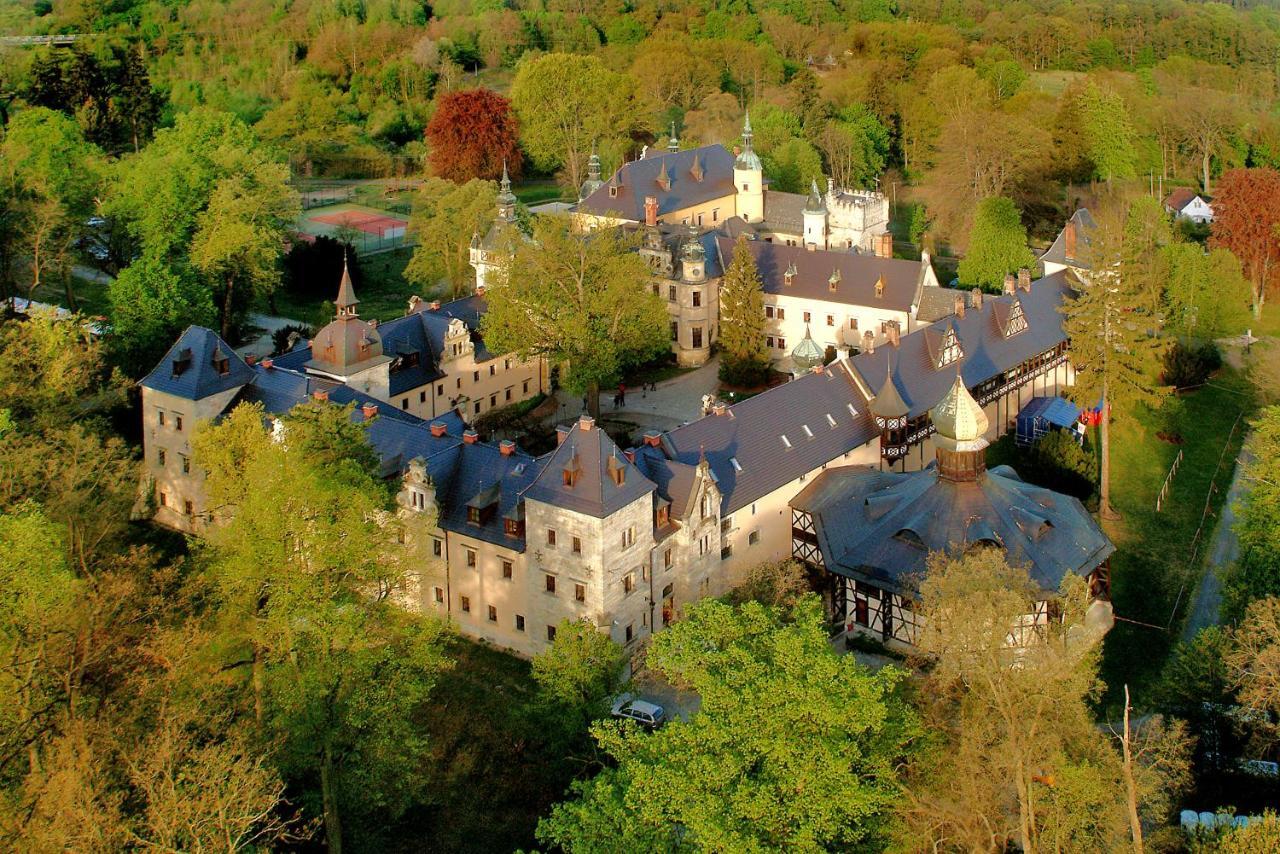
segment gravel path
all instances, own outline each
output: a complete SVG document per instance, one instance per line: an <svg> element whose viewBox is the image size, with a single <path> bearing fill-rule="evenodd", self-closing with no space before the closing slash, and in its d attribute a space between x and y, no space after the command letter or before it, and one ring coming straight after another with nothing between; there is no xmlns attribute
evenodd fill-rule
<svg viewBox="0 0 1280 854"><path fill-rule="evenodd" d="M1221 589L1220 573L1239 557L1239 543L1234 528L1235 518L1234 505L1241 499L1243 490L1242 470L1251 457L1248 448L1248 436L1237 463L1232 482L1221 513L1217 522L1205 572L1187 617L1183 633L1184 640L1190 640L1203 628L1220 623Z"/></svg>

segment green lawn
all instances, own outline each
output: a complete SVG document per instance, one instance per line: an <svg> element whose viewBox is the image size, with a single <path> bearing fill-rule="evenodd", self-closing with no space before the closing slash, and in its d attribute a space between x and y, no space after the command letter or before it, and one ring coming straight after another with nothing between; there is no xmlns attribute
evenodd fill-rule
<svg viewBox="0 0 1280 854"><path fill-rule="evenodd" d="M106 283L90 281L79 277L73 277L72 291L76 299L76 307L81 313L93 316L107 314L109 309ZM67 307L65 288L62 281L51 284L45 284L35 290L33 296L36 301ZM24 289L19 295L27 296Z"/></svg>
<svg viewBox="0 0 1280 854"><path fill-rule="evenodd" d="M1127 682L1138 706L1144 706L1172 643L1178 637L1190 597L1194 597L1203 569L1204 554L1213 535L1213 523L1226 495L1243 433L1243 423L1228 443L1228 435L1239 412L1250 413L1254 406L1253 392L1243 374L1227 367L1201 390L1169 399L1159 413L1141 409L1134 418L1121 414L1112 424L1112 502L1122 515L1121 521L1103 523L1118 548L1111 562L1114 606L1117 616L1161 627L1152 629L1119 619L1105 642L1101 673L1109 689L1104 704L1114 710ZM1156 497L1179 447L1185 454L1162 512L1155 512ZM1208 498L1209 517L1201 536L1205 541L1193 563L1191 559L1193 540ZM1183 438L1180 446L1158 438L1159 432ZM1169 631L1163 629L1169 624L1175 602L1179 602Z"/></svg>
<svg viewBox="0 0 1280 854"><path fill-rule="evenodd" d="M545 202L563 200L564 191L555 180L548 179L523 183L513 188L513 193L522 204L529 205L535 205Z"/></svg>

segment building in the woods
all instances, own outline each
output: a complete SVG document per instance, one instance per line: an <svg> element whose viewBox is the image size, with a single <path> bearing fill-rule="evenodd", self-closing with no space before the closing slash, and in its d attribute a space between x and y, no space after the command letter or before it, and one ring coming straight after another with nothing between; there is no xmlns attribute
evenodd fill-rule
<svg viewBox="0 0 1280 854"><path fill-rule="evenodd" d="M1089 248L1090 236L1097 226L1092 214L1086 208L1080 208L1074 212L1049 248L1040 256L1039 260L1043 275L1048 276L1064 270L1074 271L1080 277L1087 278L1089 269Z"/></svg>
<svg viewBox="0 0 1280 854"><path fill-rule="evenodd" d="M1201 194L1190 188L1179 188L1174 190L1165 198L1163 203L1165 210L1177 219L1185 219L1200 225L1212 223L1214 218L1211 197Z"/></svg>
<svg viewBox="0 0 1280 854"><path fill-rule="evenodd" d="M1115 548L1077 499L1023 482L1009 466L986 470L988 417L957 372L949 391L930 411L937 460L921 470L903 474L870 466L845 466L828 469L791 500L793 556L834 576L834 614L843 619L847 631L868 633L892 645L914 646L920 624L915 607L929 552L987 547L999 549L1011 563L1027 566L1033 580L1046 596L1015 629L1015 642L1026 642L1051 616L1050 601L1069 573L1085 578L1093 599L1087 617L1088 626L1106 632L1112 621L1109 593L1108 559Z"/></svg>
<svg viewBox="0 0 1280 854"><path fill-rule="evenodd" d="M588 619L630 649L681 613L690 602L734 587L750 567L792 554L793 499L831 467L857 465L902 473L924 468L937 454L931 413L959 377L985 415L988 441L1007 431L1021 406L1035 395L1052 395L1073 381L1058 307L1077 280L1066 270L1033 282L1029 274L1007 280L1005 293L950 300L950 312L932 324L876 339L858 353L843 347L834 362L733 406L717 404L707 416L665 433L651 430L635 448L620 449L589 418L563 427L557 449L535 459L509 442L487 443L466 426L479 411L537 392L543 369L488 354L474 331L483 296L441 306L416 303L410 315L378 325L360 320L349 282L344 283L335 320L310 345L275 359L248 365L212 331L192 327L142 382L146 470L159 506L156 521L186 531L199 531L208 517L199 468L190 458L189 431L244 401L260 401L270 420L310 397L353 406L352 419L369 422L368 435L407 512L438 512L431 560L413 589L421 590L421 609L440 612L467 634L531 655L544 648L563 617Z"/></svg>

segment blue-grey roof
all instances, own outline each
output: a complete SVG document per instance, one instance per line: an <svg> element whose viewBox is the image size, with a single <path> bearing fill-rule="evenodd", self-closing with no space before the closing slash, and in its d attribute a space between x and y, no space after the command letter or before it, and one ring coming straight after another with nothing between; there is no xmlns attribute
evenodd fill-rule
<svg viewBox="0 0 1280 854"><path fill-rule="evenodd" d="M635 450L635 464L647 478L655 484L659 496L671 503L671 515L673 519L680 518L686 514L697 478L697 466L666 458L658 448L646 445Z"/></svg>
<svg viewBox="0 0 1280 854"><path fill-rule="evenodd" d="M1086 255L1091 233L1096 227L1096 222L1088 209L1080 208L1068 220L1076 228L1076 250L1075 257L1068 258L1066 250L1066 228L1060 231L1051 245L1039 258L1042 270L1045 261L1075 267L1081 269L1087 269L1089 265L1082 255Z"/></svg>
<svg viewBox="0 0 1280 854"><path fill-rule="evenodd" d="M961 372L967 387L972 388L1020 363L1065 341L1059 307L1073 280L1065 270L1033 282L1029 292L1020 290L1011 295L985 296L982 308L967 307L964 317L951 316L900 338L899 347L879 346L873 353L863 352L850 360L868 387L876 390L883 384L888 364L892 365L897 386L913 418L922 415L942 398L955 380L955 364L936 367L937 349L947 329L953 329L962 349ZM1026 330L1007 337L1002 330L1002 318L1007 318L1014 299L1019 302L1027 322Z"/></svg>
<svg viewBox="0 0 1280 854"><path fill-rule="evenodd" d="M541 471L525 494L527 498L600 518L610 515L653 491L655 487L623 453L601 428L592 424L589 429L582 429L583 421L570 425L566 437L553 452L539 459ZM617 485L610 475L610 460L624 471L623 484ZM564 484L563 471L575 468L581 471L574 485Z"/></svg>
<svg viewBox="0 0 1280 854"><path fill-rule="evenodd" d="M1019 412L1017 416L1018 422L1040 418L1055 426L1067 428L1073 427L1079 418L1080 408L1073 403L1061 397L1047 396L1038 396L1029 401Z"/></svg>
<svg viewBox="0 0 1280 854"><path fill-rule="evenodd" d="M250 381L253 371L218 334L207 328L192 326L186 329L160 362L141 382L142 386L189 400L200 400L209 396L241 387ZM220 372L215 364L215 359L225 359L225 372Z"/></svg>
<svg viewBox="0 0 1280 854"><path fill-rule="evenodd" d="M537 462L531 457L518 451L505 456L497 446L480 443L468 444L462 443L435 467L428 460L428 470L437 486L436 496L440 506L439 527L449 531L520 551L524 549L525 537L506 535L504 519L509 516L522 518L523 493L538 474ZM468 504L486 502L490 499L496 499L498 507L482 525L468 522Z"/></svg>
<svg viewBox="0 0 1280 854"><path fill-rule="evenodd" d="M853 465L826 470L790 502L792 507L812 514L825 568L842 575L865 577L889 589L910 592L924 573L929 552L985 543L1002 547L1010 562L1027 565L1032 579L1045 591L1057 590L1067 572L1087 576L1115 550L1113 545L1077 499L1023 482L1011 468L1002 466L985 473L975 481L954 481L942 478L933 462L923 470L906 474Z"/></svg>
<svg viewBox="0 0 1280 854"><path fill-rule="evenodd" d="M717 144L671 153L650 152L645 158L623 164L612 177L578 204L578 211L599 215L617 214L626 219L644 222L644 201L647 196L657 197L659 216L716 199L734 195L735 189L733 178L734 156L721 145ZM670 182L666 189L658 180L664 166ZM701 165L701 180L694 173L695 160ZM611 187L616 189L611 196Z"/></svg>
<svg viewBox="0 0 1280 854"><path fill-rule="evenodd" d="M710 415L665 434L662 445L670 458L693 466L704 452L722 495L725 514L731 513L878 436L870 418L867 403L854 382L846 362L835 362L821 372L811 372L726 409L724 415Z"/></svg>

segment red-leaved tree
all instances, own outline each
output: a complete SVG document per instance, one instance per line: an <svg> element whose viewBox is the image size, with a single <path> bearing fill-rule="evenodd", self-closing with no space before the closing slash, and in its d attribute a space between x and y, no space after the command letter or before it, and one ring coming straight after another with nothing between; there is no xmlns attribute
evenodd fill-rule
<svg viewBox="0 0 1280 854"><path fill-rule="evenodd" d="M1280 189L1280 172L1270 168L1233 169L1222 176L1213 200L1214 220L1211 229L1210 245L1227 248L1240 260L1245 274L1251 284L1254 315L1260 316L1268 288L1280 283Z"/></svg>
<svg viewBox="0 0 1280 854"><path fill-rule="evenodd" d="M440 97L425 133L430 149L429 159L431 174L460 183L474 178L495 179L501 175L504 160L511 175L518 173L522 159L517 144L517 121L508 99L489 89L480 88L446 93Z"/></svg>

